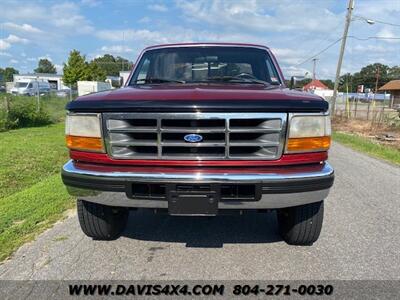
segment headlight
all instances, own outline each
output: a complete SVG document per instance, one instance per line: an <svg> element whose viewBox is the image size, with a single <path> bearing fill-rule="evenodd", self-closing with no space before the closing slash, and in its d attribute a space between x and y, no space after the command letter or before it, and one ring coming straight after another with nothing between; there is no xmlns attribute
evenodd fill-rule
<svg viewBox="0 0 400 300"><path fill-rule="evenodd" d="M308 116L293 116L290 121L286 152L289 153L311 152L320 151L325 151L329 149L331 141L331 125L329 116L314 116L310 115Z"/></svg>
<svg viewBox="0 0 400 300"><path fill-rule="evenodd" d="M76 115L67 115L65 128L66 132L66 137L67 147L71 149L85 151L105 152L101 134L101 129L100 114L84 114L80 115L78 114Z"/></svg>

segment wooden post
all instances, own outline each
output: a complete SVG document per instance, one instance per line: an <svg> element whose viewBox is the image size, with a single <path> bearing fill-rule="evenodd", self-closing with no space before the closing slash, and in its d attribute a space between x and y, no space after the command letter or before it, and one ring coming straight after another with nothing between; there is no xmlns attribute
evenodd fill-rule
<svg viewBox="0 0 400 300"><path fill-rule="evenodd" d="M357 112L358 100L355 101L354 115L354 119L356 119L357 116Z"/></svg>

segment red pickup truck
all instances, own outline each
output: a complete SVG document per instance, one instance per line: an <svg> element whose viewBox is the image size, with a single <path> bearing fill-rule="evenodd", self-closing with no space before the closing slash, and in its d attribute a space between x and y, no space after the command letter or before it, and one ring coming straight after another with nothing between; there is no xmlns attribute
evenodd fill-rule
<svg viewBox="0 0 400 300"><path fill-rule="evenodd" d="M130 209L145 208L175 216L213 216L227 212L241 213L247 210L276 211L281 236L287 243L297 245L310 245L318 239L323 222L323 204L334 181L334 171L326 160L331 141L329 104L320 97L286 88L281 70L269 48L259 45L222 43L224 44L173 44L148 47L141 54L124 88L81 96L67 105L66 138L71 160L62 167L62 178L70 194L77 197L78 216L81 227L85 234L96 239L116 239L125 228Z"/></svg>

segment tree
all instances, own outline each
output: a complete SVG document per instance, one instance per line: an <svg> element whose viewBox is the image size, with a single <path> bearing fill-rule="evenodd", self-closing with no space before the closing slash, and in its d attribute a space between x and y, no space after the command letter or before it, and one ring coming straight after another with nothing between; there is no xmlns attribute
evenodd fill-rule
<svg viewBox="0 0 400 300"><path fill-rule="evenodd" d="M37 73L49 73L54 74L56 73L56 69L52 62L49 60L45 58L44 59L40 59L38 63L38 67L34 70L36 74Z"/></svg>
<svg viewBox="0 0 400 300"><path fill-rule="evenodd" d="M88 78L85 80L100 81L104 81L106 78L106 72L102 69L100 68L98 64L93 61L88 64L89 74Z"/></svg>
<svg viewBox="0 0 400 300"><path fill-rule="evenodd" d="M322 80L323 79L319 80L328 87L328 88L333 90L334 86L334 82L332 80L328 79Z"/></svg>
<svg viewBox="0 0 400 300"><path fill-rule="evenodd" d="M339 90L341 92L347 92L347 88L348 90L348 92L356 92L357 86L354 85L353 80L353 76L351 73L347 73L341 76L340 77L339 83L340 82L338 91Z"/></svg>
<svg viewBox="0 0 400 300"><path fill-rule="evenodd" d="M103 70L107 76L119 76L119 71L124 71L131 70L133 63L126 59L118 56L116 57L110 54L106 54L102 56L94 59L91 61L97 64L99 68Z"/></svg>
<svg viewBox="0 0 400 300"><path fill-rule="evenodd" d="M13 75L15 74L19 74L19 71L15 69L12 67L7 67L4 69L0 68L0 77L1 77L0 81L6 82L10 82L13 81Z"/></svg>
<svg viewBox="0 0 400 300"><path fill-rule="evenodd" d="M365 88L370 88L375 90L375 86L377 77L377 73L379 72L378 84L378 88L386 83L390 80L388 76L389 66L379 63L374 63L363 67L360 71L353 74L353 81L355 86L360 85L364 85Z"/></svg>
<svg viewBox="0 0 400 300"><path fill-rule="evenodd" d="M71 86L76 87L77 81L84 80L89 80L90 76L90 72L89 65L85 60L85 56L82 56L79 51L73 49L70 53L67 63L64 63L63 73L63 80L65 84Z"/></svg>
<svg viewBox="0 0 400 300"><path fill-rule="evenodd" d="M400 79L400 66L394 66L388 70L388 76L390 80L393 80Z"/></svg>

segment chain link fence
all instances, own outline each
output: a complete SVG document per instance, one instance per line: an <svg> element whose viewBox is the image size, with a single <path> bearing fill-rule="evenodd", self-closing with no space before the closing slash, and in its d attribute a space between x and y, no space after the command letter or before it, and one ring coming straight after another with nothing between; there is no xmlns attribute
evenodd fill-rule
<svg viewBox="0 0 400 300"><path fill-rule="evenodd" d="M383 126L393 126L400 127L400 110L396 109L390 107L390 99L383 99L377 100L373 98L365 98L349 97L344 94L337 97L335 112L332 117L338 120L359 120L371 123L372 126L382 127ZM327 96L326 100L331 103L331 98Z"/></svg>

